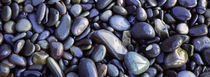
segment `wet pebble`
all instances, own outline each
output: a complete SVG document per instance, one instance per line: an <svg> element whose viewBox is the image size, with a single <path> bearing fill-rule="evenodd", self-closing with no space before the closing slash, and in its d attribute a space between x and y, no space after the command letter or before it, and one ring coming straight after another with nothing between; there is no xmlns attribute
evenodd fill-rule
<svg viewBox="0 0 210 77"><path fill-rule="evenodd" d="M179 4L185 7L192 8L196 6L197 4L197 0L178 0Z"/></svg>
<svg viewBox="0 0 210 77"><path fill-rule="evenodd" d="M0 46L0 60L1 60L9 56L12 52L11 46L7 44L4 44Z"/></svg>
<svg viewBox="0 0 210 77"><path fill-rule="evenodd" d="M112 33L106 30L101 29L103 30L98 30L94 32L92 38L94 38L98 43L102 43L107 47L108 53L115 57L116 58L120 60L122 60L124 54L125 55L127 53L127 49L123 46L121 41L118 39L120 38L118 38ZM114 40L109 40L111 38Z"/></svg>
<svg viewBox="0 0 210 77"><path fill-rule="evenodd" d="M198 37L194 39L193 40L193 44L195 48L196 51L200 52L204 49L206 48L210 48L210 41L209 37L205 36L201 37Z"/></svg>
<svg viewBox="0 0 210 77"><path fill-rule="evenodd" d="M143 56L138 54L139 53L134 52L130 51L132 52L129 52L125 55L124 60L125 64L129 71L131 71L134 75L138 75L146 71L149 67L149 63L148 59Z"/></svg>
<svg viewBox="0 0 210 77"><path fill-rule="evenodd" d="M46 64L46 61L49 56L47 53L43 52L35 52L33 56L33 63L38 64Z"/></svg>
<svg viewBox="0 0 210 77"><path fill-rule="evenodd" d="M7 77L9 75L10 71L9 67L5 64L2 64L1 62L0 67L0 76L3 77Z"/></svg>
<svg viewBox="0 0 210 77"><path fill-rule="evenodd" d="M175 6L177 7L172 8L172 13L175 18L181 21L186 21L190 19L191 18L191 14L189 10L185 8L180 6Z"/></svg>
<svg viewBox="0 0 210 77"><path fill-rule="evenodd" d="M25 58L16 54L12 54L9 56L9 60L10 62L19 66L26 66L27 65L26 60Z"/></svg>
<svg viewBox="0 0 210 77"><path fill-rule="evenodd" d="M190 27L189 34L192 36L202 36L208 34L208 30L206 25L202 24L202 25L195 26L191 28Z"/></svg>
<svg viewBox="0 0 210 77"><path fill-rule="evenodd" d="M21 49L21 53L25 56L29 56L32 55L35 51L35 46L30 40L26 40L26 41L22 50Z"/></svg>
<svg viewBox="0 0 210 77"><path fill-rule="evenodd" d="M177 76L178 77L196 77L195 74L190 71L182 71L178 73Z"/></svg>
<svg viewBox="0 0 210 77"><path fill-rule="evenodd" d="M132 37L134 37L136 39L151 39L155 37L155 32L152 26L149 24L145 22L138 22L140 23L135 23L133 27L131 29L131 33Z"/></svg>
<svg viewBox="0 0 210 77"><path fill-rule="evenodd" d="M73 35L78 36L83 33L88 26L89 24L89 22L87 18L79 17L77 17L74 21L72 26L71 31Z"/></svg>
<svg viewBox="0 0 210 77"><path fill-rule="evenodd" d="M24 32L29 31L32 27L31 22L27 19L20 19L16 24L16 31L20 32Z"/></svg>
<svg viewBox="0 0 210 77"><path fill-rule="evenodd" d="M147 50L143 53L145 53L145 55L151 58L153 58L157 57L160 53L160 48L158 44L154 43L155 44L151 44L147 46L145 50Z"/></svg>
<svg viewBox="0 0 210 77"><path fill-rule="evenodd" d="M117 6L114 6L112 7L113 11L114 12L121 15L127 15L127 11L124 7L116 5Z"/></svg>
<svg viewBox="0 0 210 77"><path fill-rule="evenodd" d="M109 5L112 1L113 0L98 0L96 5L98 9L102 10L103 9Z"/></svg>
<svg viewBox="0 0 210 77"><path fill-rule="evenodd" d="M186 51L180 48L177 48L176 50L166 56L165 60L165 64L167 67L168 68L175 68L183 66L188 60L188 55Z"/></svg>
<svg viewBox="0 0 210 77"><path fill-rule="evenodd" d="M49 46L51 47L49 47L50 49L50 56L51 56L55 59L57 60L61 58L63 55L63 44L59 42L51 42Z"/></svg>
<svg viewBox="0 0 210 77"><path fill-rule="evenodd" d="M2 9L1 13L0 16L1 14L1 19L4 21L9 21L12 15L12 11L10 7L11 6L4 6Z"/></svg>
<svg viewBox="0 0 210 77"><path fill-rule="evenodd" d="M59 25L56 29L55 32L55 36L60 40L65 40L68 36L70 32L71 24L71 19L70 15L66 14L62 16L61 21Z"/></svg>
<svg viewBox="0 0 210 77"><path fill-rule="evenodd" d="M74 17L75 17L79 15L82 11L82 9L81 5L77 4L75 4L71 7L70 12Z"/></svg>
<svg viewBox="0 0 210 77"><path fill-rule="evenodd" d="M59 77L64 77L64 73L63 72L56 61L51 57L48 57L47 60L47 65L50 70L54 76Z"/></svg>
<svg viewBox="0 0 210 77"><path fill-rule="evenodd" d="M74 56L79 58L83 56L83 51L78 47L74 46L73 45L70 49L71 54Z"/></svg>
<svg viewBox="0 0 210 77"><path fill-rule="evenodd" d="M172 36L168 38L161 42L163 43L160 45L161 49L165 52L172 52L182 45L183 41L183 39L181 37L177 36Z"/></svg>
<svg viewBox="0 0 210 77"><path fill-rule="evenodd" d="M112 15L112 11L111 10L107 10L103 12L100 16L100 20L104 21L108 21L109 19Z"/></svg>
<svg viewBox="0 0 210 77"><path fill-rule="evenodd" d="M101 65L97 65L97 69L98 75L100 77L106 76L108 69L107 65L105 64L99 64Z"/></svg>
<svg viewBox="0 0 210 77"><path fill-rule="evenodd" d="M15 43L14 52L15 53L17 54L21 51L25 44L25 40L21 40L23 39L19 40Z"/></svg>
<svg viewBox="0 0 210 77"><path fill-rule="evenodd" d="M179 34L188 34L189 30L188 25L185 23L181 23L177 25L176 30Z"/></svg>
<svg viewBox="0 0 210 77"><path fill-rule="evenodd" d="M92 59L96 62L102 61L104 58L106 54L106 47L103 45L100 45L96 46L91 56Z"/></svg>
<svg viewBox="0 0 210 77"><path fill-rule="evenodd" d="M145 21L147 18L147 14L144 8L140 7L138 8L137 9L137 13L136 14L137 20L141 21Z"/></svg>
<svg viewBox="0 0 210 77"><path fill-rule="evenodd" d="M98 77L98 76L95 63L90 59L88 58L82 58L81 60L80 58L79 67L79 71L78 69L79 75L81 77Z"/></svg>
<svg viewBox="0 0 210 77"><path fill-rule="evenodd" d="M9 21L5 23L3 27L5 32L8 33L14 33L15 31L15 22L13 21Z"/></svg>
<svg viewBox="0 0 210 77"><path fill-rule="evenodd" d="M130 28L130 24L127 19L122 16L118 15L115 15L111 17L109 21L110 25L115 29L119 31L121 31L126 30ZM119 21L116 21L117 20Z"/></svg>
<svg viewBox="0 0 210 77"><path fill-rule="evenodd" d="M119 75L119 71L115 65L111 64L107 64L108 70L107 69L109 76L111 76L115 77Z"/></svg>

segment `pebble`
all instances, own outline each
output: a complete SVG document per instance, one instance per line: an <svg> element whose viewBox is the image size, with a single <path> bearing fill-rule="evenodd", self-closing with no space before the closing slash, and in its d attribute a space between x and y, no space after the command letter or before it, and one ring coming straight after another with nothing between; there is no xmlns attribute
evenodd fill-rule
<svg viewBox="0 0 210 77"><path fill-rule="evenodd" d="M36 6L44 2L46 0L32 0L33 7L34 6Z"/></svg>
<svg viewBox="0 0 210 77"><path fill-rule="evenodd" d="M60 12L58 13L62 15L66 14L67 10L67 9L64 3L62 2L55 2L55 5L56 9Z"/></svg>
<svg viewBox="0 0 210 77"><path fill-rule="evenodd" d="M154 43L155 44L151 44L147 46L144 53L146 53L144 54L150 58L154 58L157 57L160 53L160 48L158 44Z"/></svg>
<svg viewBox="0 0 210 77"><path fill-rule="evenodd" d="M108 70L109 77L110 76L115 77L119 75L119 71L115 65L111 64L107 64Z"/></svg>
<svg viewBox="0 0 210 77"><path fill-rule="evenodd" d="M20 3L24 2L26 0L14 0L15 2Z"/></svg>
<svg viewBox="0 0 210 77"><path fill-rule="evenodd" d="M188 55L186 51L181 48L177 48L176 50L171 53L168 54L165 59L165 64L167 68L175 68L183 66L188 60Z"/></svg>
<svg viewBox="0 0 210 77"><path fill-rule="evenodd" d="M0 16L1 14L1 19L4 21L9 21L12 15L12 11L10 7L11 6L5 6L1 8L3 9L2 10Z"/></svg>
<svg viewBox="0 0 210 77"><path fill-rule="evenodd" d="M10 71L9 67L5 64L2 64L1 62L0 67L0 76L3 77L8 77L8 76L10 72Z"/></svg>
<svg viewBox="0 0 210 77"><path fill-rule="evenodd" d="M125 8L121 6L116 5L112 7L113 11L114 12L120 15L127 15L128 14L126 9Z"/></svg>
<svg viewBox="0 0 210 77"><path fill-rule="evenodd" d="M203 60L207 63L205 64L210 65L210 59L208 55L210 54L210 49L208 48L209 49L204 49L202 52Z"/></svg>
<svg viewBox="0 0 210 77"><path fill-rule="evenodd" d="M210 38L206 36L202 36L204 37L198 37L194 39L192 40L194 41L192 41L196 51L200 52L204 49L206 48L210 48Z"/></svg>
<svg viewBox="0 0 210 77"><path fill-rule="evenodd" d="M147 14L144 8L140 7L137 8L136 17L138 21L145 21L147 18Z"/></svg>
<svg viewBox="0 0 210 77"><path fill-rule="evenodd" d="M101 77L106 76L108 68L106 64L99 64L98 66L97 64L97 68L98 76Z"/></svg>
<svg viewBox="0 0 210 77"><path fill-rule="evenodd" d="M157 70L155 67L150 67L147 71L150 77L155 77L158 71Z"/></svg>
<svg viewBox="0 0 210 77"><path fill-rule="evenodd" d="M87 18L79 17L77 17L74 21L72 26L71 31L73 35L78 36L82 34L88 26L89 24L89 22Z"/></svg>
<svg viewBox="0 0 210 77"><path fill-rule="evenodd" d="M45 40L50 34L51 33L47 30L46 30L41 33L40 34L38 38L38 40Z"/></svg>
<svg viewBox="0 0 210 77"><path fill-rule="evenodd" d="M39 24L38 23L36 19L36 14L34 13L30 14L29 13L28 17L32 25L33 30L38 33L40 33L44 31L44 29L43 25Z"/></svg>
<svg viewBox="0 0 210 77"><path fill-rule="evenodd" d="M20 9L18 4L14 2L11 4L12 15L11 18L14 19L19 15L19 13Z"/></svg>
<svg viewBox="0 0 210 77"><path fill-rule="evenodd" d="M15 43L14 52L15 53L17 54L21 51L25 44L25 40L21 39L22 40L19 40Z"/></svg>
<svg viewBox="0 0 210 77"><path fill-rule="evenodd" d="M171 8L175 6L177 2L177 0L167 0L167 2L165 4L165 8Z"/></svg>
<svg viewBox="0 0 210 77"><path fill-rule="evenodd" d="M188 8L192 8L196 6L197 4L197 0L178 0L178 1L180 5Z"/></svg>
<svg viewBox="0 0 210 77"><path fill-rule="evenodd" d="M201 54L195 53L194 52L193 59L196 63L198 65L204 65L204 63L200 55Z"/></svg>
<svg viewBox="0 0 210 77"><path fill-rule="evenodd" d="M127 52L127 49L123 46L121 40L118 39L120 38L118 38L112 33L106 30L100 29L102 30L98 30L94 32L92 38L93 38L97 41L96 42L104 44L107 48L109 54L110 54L119 60L122 60L123 58L123 54L124 56ZM114 40L109 40L111 38Z"/></svg>
<svg viewBox="0 0 210 77"><path fill-rule="evenodd" d="M41 73L42 72L31 70L27 70L21 73L21 75L23 77L29 77L31 76L36 77L40 77L44 75Z"/></svg>
<svg viewBox="0 0 210 77"><path fill-rule="evenodd" d="M77 18L78 14L79 16L82 11L82 6L78 4L75 4L71 7L70 12L75 18L76 16Z"/></svg>
<svg viewBox="0 0 210 77"><path fill-rule="evenodd" d="M131 29L131 33L132 37L134 37L136 39L151 39L155 37L155 32L152 26L149 24L145 22L138 22L140 23L135 23Z"/></svg>
<svg viewBox="0 0 210 77"><path fill-rule="evenodd" d="M26 35L25 31L24 33L17 34L12 40L14 42L25 37Z"/></svg>
<svg viewBox="0 0 210 77"><path fill-rule="evenodd" d="M22 48L21 52L24 56L28 56L32 55L35 51L35 46L30 40L26 40L24 47Z"/></svg>
<svg viewBox="0 0 210 77"><path fill-rule="evenodd" d="M128 69L128 71L131 71L134 75L138 75L144 72L148 69L150 64L149 63L148 59L143 56L138 54L138 53L130 51L131 52L129 52L125 55L124 60L125 64Z"/></svg>
<svg viewBox="0 0 210 77"><path fill-rule="evenodd" d="M98 77L96 66L95 64L91 59L87 58L82 58L81 60L80 58L79 67L78 69L80 70L78 70L79 74L80 77Z"/></svg>
<svg viewBox="0 0 210 77"><path fill-rule="evenodd" d="M83 56L83 51L78 47L74 46L73 45L70 49L71 54L74 56L79 58Z"/></svg>
<svg viewBox="0 0 210 77"><path fill-rule="evenodd" d="M168 24L171 24L176 22L175 18L170 14L168 13L166 13L164 17L164 21Z"/></svg>
<svg viewBox="0 0 210 77"><path fill-rule="evenodd" d="M64 42L64 50L66 50L70 49L70 48L74 43L74 39L72 37L68 37Z"/></svg>
<svg viewBox="0 0 210 77"><path fill-rule="evenodd" d="M11 69L15 68L16 65L11 63L11 61L10 63L8 59L3 59L5 60L1 60L3 61L0 63L5 64Z"/></svg>
<svg viewBox="0 0 210 77"><path fill-rule="evenodd" d="M52 26L56 24L59 20L59 11L53 8L50 8L49 15L49 19L47 23L47 26Z"/></svg>
<svg viewBox="0 0 210 77"><path fill-rule="evenodd" d="M176 28L176 31L180 34L188 34L189 30L188 25L185 23L179 23Z"/></svg>
<svg viewBox="0 0 210 77"><path fill-rule="evenodd" d="M99 62L103 60L105 58L106 52L106 47L103 45L99 45L95 47L93 52L91 56L91 57L95 62Z"/></svg>
<svg viewBox="0 0 210 77"><path fill-rule="evenodd" d="M210 9L207 9L205 13L204 14L205 17L210 18Z"/></svg>
<svg viewBox="0 0 210 77"><path fill-rule="evenodd" d="M204 72L200 74L200 77L209 77L210 76L210 72Z"/></svg>
<svg viewBox="0 0 210 77"><path fill-rule="evenodd" d="M99 10L101 10L108 6L113 0L98 0L96 4L96 5Z"/></svg>
<svg viewBox="0 0 210 77"><path fill-rule="evenodd" d="M160 46L162 50L162 51L167 52L172 52L181 46L184 40L182 39L183 38L175 35L173 36L172 36L168 38L163 41L162 40L162 44Z"/></svg>
<svg viewBox="0 0 210 77"><path fill-rule="evenodd" d="M99 15L99 11L97 9L93 8L90 12L90 15L87 17L92 18L96 16Z"/></svg>
<svg viewBox="0 0 210 77"><path fill-rule="evenodd" d="M50 70L54 76L59 77L64 77L64 73L63 72L56 61L51 57L48 57L47 60L47 65Z"/></svg>
<svg viewBox="0 0 210 77"><path fill-rule="evenodd" d="M33 59L33 63L38 64L46 64L47 59L49 56L47 53L43 52L35 52L32 59Z"/></svg>
<svg viewBox="0 0 210 77"><path fill-rule="evenodd" d="M182 71L178 73L177 76L178 77L196 77L195 74L190 71Z"/></svg>
<svg viewBox="0 0 210 77"><path fill-rule="evenodd" d="M30 4L26 4L24 7L24 11L30 13L34 10L33 6Z"/></svg>
<svg viewBox="0 0 210 77"><path fill-rule="evenodd" d="M41 23L45 16L45 14L47 7L44 3L43 3L39 5L37 10L36 13L36 17L38 24L42 24Z"/></svg>
<svg viewBox="0 0 210 77"><path fill-rule="evenodd" d="M177 19L181 21L186 21L190 19L191 19L191 12L187 9L183 7L179 6L175 6L177 7L172 8L172 15Z"/></svg>
<svg viewBox="0 0 210 77"><path fill-rule="evenodd" d="M126 30L130 28L130 24L127 19L122 16L118 15L115 15L111 17L109 21L110 25L115 29L119 31L121 31ZM117 20L119 21L116 21Z"/></svg>
<svg viewBox="0 0 210 77"><path fill-rule="evenodd" d="M7 57L11 54L12 50L10 45L6 44L4 44L0 46L0 60L1 60Z"/></svg>
<svg viewBox="0 0 210 77"><path fill-rule="evenodd" d="M27 64L26 59L23 57L16 54L12 54L9 56L9 60L10 62L19 66L26 66Z"/></svg>
<svg viewBox="0 0 210 77"><path fill-rule="evenodd" d="M30 30L32 26L31 22L27 19L20 19L16 24L16 31L21 32L25 32Z"/></svg>
<svg viewBox="0 0 210 77"><path fill-rule="evenodd" d="M195 26L190 28L189 33L191 36L200 36L207 35L208 34L208 30L207 25L202 24L202 25Z"/></svg>
<svg viewBox="0 0 210 77"><path fill-rule="evenodd" d="M65 40L68 36L70 34L71 22L72 22L71 19L70 15L66 14L62 16L61 21L59 25L56 29L55 32L55 36L60 40Z"/></svg>
<svg viewBox="0 0 210 77"><path fill-rule="evenodd" d="M155 30L158 35L159 36L164 39L164 38L168 38L169 36L169 32L167 27L168 26L164 23L165 22L160 19L156 19L154 20Z"/></svg>
<svg viewBox="0 0 210 77"><path fill-rule="evenodd" d="M80 77L74 72L69 72L71 73L67 73L66 77Z"/></svg>
<svg viewBox="0 0 210 77"><path fill-rule="evenodd" d="M49 44L50 48L50 56L51 56L56 60L60 59L61 57L62 55L63 57L63 44L59 42L50 42L50 46Z"/></svg>
<svg viewBox="0 0 210 77"><path fill-rule="evenodd" d="M5 32L8 33L14 33L15 31L15 22L13 21L9 21L5 23L3 27Z"/></svg>

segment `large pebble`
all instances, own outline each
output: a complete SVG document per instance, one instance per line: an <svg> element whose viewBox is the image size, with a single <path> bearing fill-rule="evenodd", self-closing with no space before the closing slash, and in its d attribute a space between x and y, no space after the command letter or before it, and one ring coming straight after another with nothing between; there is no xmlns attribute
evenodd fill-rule
<svg viewBox="0 0 210 77"><path fill-rule="evenodd" d="M177 48L177 49L172 52L173 53L168 54L166 58L165 59L165 64L167 68L175 68L183 66L188 60L188 55L186 51L181 48Z"/></svg>
<svg viewBox="0 0 210 77"><path fill-rule="evenodd" d="M9 21L5 23L3 27L5 32L8 33L14 33L15 31L15 22L13 21Z"/></svg>
<svg viewBox="0 0 210 77"><path fill-rule="evenodd" d="M81 5L77 4L75 4L71 7L70 12L74 17L75 17L79 15L82 11L82 9Z"/></svg>
<svg viewBox="0 0 210 77"><path fill-rule="evenodd" d="M96 46L96 47L93 52L91 56L92 59L96 62L98 62L103 60L106 54L106 47L103 45L100 45Z"/></svg>
<svg viewBox="0 0 210 77"><path fill-rule="evenodd" d="M169 32L167 27L165 23L163 23L165 22L160 19L155 19L154 21L155 29L156 33L157 31L158 36L162 37L160 38L165 38L169 37Z"/></svg>
<svg viewBox="0 0 210 77"><path fill-rule="evenodd" d="M204 49L206 48L210 48L210 38L206 36L202 36L204 37L198 37L194 39L193 40L193 44L195 48L196 51L200 52Z"/></svg>
<svg viewBox="0 0 210 77"><path fill-rule="evenodd" d="M141 21L145 21L147 18L147 14L144 8L140 7L138 8L137 9L137 14L136 12L137 16L136 14L137 20Z"/></svg>
<svg viewBox="0 0 210 77"><path fill-rule="evenodd" d="M181 23L177 25L176 30L179 34L188 34L189 30L188 25L185 23Z"/></svg>
<svg viewBox="0 0 210 77"><path fill-rule="evenodd" d="M89 24L89 22L87 18L79 17L78 17L74 20L71 31L73 35L78 36L83 33L88 26Z"/></svg>
<svg viewBox="0 0 210 77"><path fill-rule="evenodd" d="M59 18L59 11L53 8L50 8L49 17L49 19L47 23L47 26L52 26L56 24L58 22Z"/></svg>
<svg viewBox="0 0 210 77"><path fill-rule="evenodd" d="M0 16L1 14L1 19L4 21L9 21L12 15L12 11L10 7L11 6L4 6L2 9L1 13Z"/></svg>
<svg viewBox="0 0 210 77"><path fill-rule="evenodd" d="M206 65L210 65L210 56L209 58L210 52L210 48L206 49L204 49L202 53L203 57L203 60L208 64Z"/></svg>
<svg viewBox="0 0 210 77"><path fill-rule="evenodd" d="M149 24L145 22L141 22L134 24L134 25L131 29L131 35L136 39L151 39L155 37L155 32L152 26Z"/></svg>
<svg viewBox="0 0 210 77"><path fill-rule="evenodd" d="M94 32L93 37L98 43L103 43L106 47L108 51L109 54L120 60L124 59L123 58L123 54L124 56L127 52L127 49L123 46L121 40L120 42L119 38L117 38L114 34L109 31L101 29L102 30L98 30ZM112 40L109 39L112 38Z"/></svg>
<svg viewBox="0 0 210 77"><path fill-rule="evenodd" d="M112 1L113 0L98 0L96 5L98 9L101 9L99 10L103 9L109 5Z"/></svg>
<svg viewBox="0 0 210 77"><path fill-rule="evenodd" d="M55 32L55 36L60 40L65 40L68 36L70 32L71 24L71 19L70 15L66 14L62 16L61 21L59 25L56 29Z"/></svg>
<svg viewBox="0 0 210 77"><path fill-rule="evenodd" d="M100 16L100 20L104 21L108 21L109 19L112 15L112 11L111 10L107 10L103 12Z"/></svg>
<svg viewBox="0 0 210 77"><path fill-rule="evenodd" d="M191 17L191 12L187 9L183 7L177 6L173 8L172 9L172 13L175 18L181 21L186 21L190 19Z"/></svg>
<svg viewBox="0 0 210 77"><path fill-rule="evenodd" d="M130 28L130 24L127 19L122 16L118 15L115 15L111 17L109 21L110 25L115 29L119 31L121 31L126 30ZM116 20L117 20L117 21L116 22Z"/></svg>
<svg viewBox="0 0 210 77"><path fill-rule="evenodd" d="M33 30L38 33L41 33L44 29L43 25L42 24L38 24L38 22L37 22L35 13L31 13L33 14L29 14L28 17L32 25Z"/></svg>
<svg viewBox="0 0 210 77"><path fill-rule="evenodd" d="M26 40L25 44L22 50L21 49L21 53L25 56L29 56L32 55L35 51L35 46L30 40Z"/></svg>
<svg viewBox="0 0 210 77"><path fill-rule="evenodd" d="M59 42L51 42L50 45L50 54L53 58L57 60L61 58L62 55L63 57L63 44Z"/></svg>
<svg viewBox="0 0 210 77"><path fill-rule="evenodd" d="M33 63L38 64L46 64L47 59L49 56L47 53L43 52L35 52L32 59L33 59Z"/></svg>
<svg viewBox="0 0 210 77"><path fill-rule="evenodd" d="M26 66L27 62L26 64L26 59L23 57L16 54L12 54L11 56L10 54L9 60L11 63L21 66Z"/></svg>
<svg viewBox="0 0 210 77"><path fill-rule="evenodd" d="M37 10L36 13L36 17L38 24L42 24L41 23L44 18L47 6L43 3L39 5Z"/></svg>
<svg viewBox="0 0 210 77"><path fill-rule="evenodd" d="M21 32L25 32L30 30L32 26L30 21L27 19L20 19L16 24L16 31Z"/></svg>
<svg viewBox="0 0 210 77"><path fill-rule="evenodd" d="M108 72L109 76L115 77L118 76L119 72L119 71L116 66L112 64L108 64L107 66L108 68Z"/></svg>
<svg viewBox="0 0 210 77"><path fill-rule="evenodd" d="M207 35L208 34L208 30L207 25L203 24L201 25L195 26L191 28L190 27L189 34L192 36L200 36Z"/></svg>
<svg viewBox="0 0 210 77"><path fill-rule="evenodd" d="M177 76L178 77L196 77L194 73L190 71L182 71L178 73Z"/></svg>
<svg viewBox="0 0 210 77"><path fill-rule="evenodd" d="M8 76L10 72L10 70L8 66L9 65L3 64L1 62L0 67L0 76L3 77L8 77Z"/></svg>
<svg viewBox="0 0 210 77"><path fill-rule="evenodd" d="M178 0L179 4L185 7L192 8L196 6L197 4L197 0Z"/></svg>
<svg viewBox="0 0 210 77"><path fill-rule="evenodd" d="M1 45L0 50L0 60L1 60L7 57L11 54L12 50L10 45L6 44L2 44L4 45Z"/></svg>
<svg viewBox="0 0 210 77"><path fill-rule="evenodd" d="M154 58L157 57L160 53L160 48L158 44L154 43L155 44L151 44L147 46L145 50L147 50L143 53L146 53L144 54L150 58Z"/></svg>
<svg viewBox="0 0 210 77"><path fill-rule="evenodd" d="M125 55L124 60L125 64L128 69L128 71L132 72L134 75L138 75L144 72L148 69L150 64L149 65L149 60L143 56L138 54L139 53L134 52L130 51L132 52L129 52Z"/></svg>
<svg viewBox="0 0 210 77"><path fill-rule="evenodd" d="M80 58L79 67L79 71L78 69L79 75L81 77L98 77L98 76L95 64L91 59L87 58L82 58L81 60Z"/></svg>
<svg viewBox="0 0 210 77"><path fill-rule="evenodd" d="M49 57L47 59L47 65L50 70L54 76L59 77L64 77L64 74L57 62L53 59L53 58Z"/></svg>
<svg viewBox="0 0 210 77"><path fill-rule="evenodd" d="M183 39L181 37L177 36L172 36L168 38L163 41L160 47L161 47L161 49L165 52L172 52L182 45L183 41Z"/></svg>

